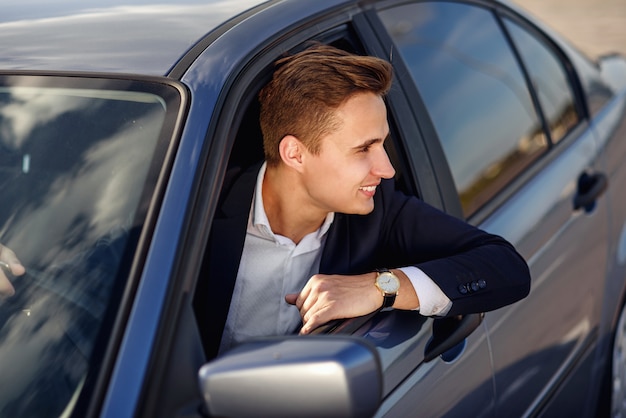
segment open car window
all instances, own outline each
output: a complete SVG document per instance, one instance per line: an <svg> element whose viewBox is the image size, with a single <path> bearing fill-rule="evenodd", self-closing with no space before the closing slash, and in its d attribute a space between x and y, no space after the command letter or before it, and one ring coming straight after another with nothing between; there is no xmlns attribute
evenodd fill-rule
<svg viewBox="0 0 626 418"><path fill-rule="evenodd" d="M123 291L127 291L132 267L138 260L138 244L157 185L182 102L179 89L165 84L91 78L21 75L0 77L0 243L14 251L26 269L26 275L11 278L15 291L15 296L0 300L0 387L0 416L19 416L58 415L69 411L89 376L97 371L105 344L110 338L112 320L107 313L115 314Z"/></svg>

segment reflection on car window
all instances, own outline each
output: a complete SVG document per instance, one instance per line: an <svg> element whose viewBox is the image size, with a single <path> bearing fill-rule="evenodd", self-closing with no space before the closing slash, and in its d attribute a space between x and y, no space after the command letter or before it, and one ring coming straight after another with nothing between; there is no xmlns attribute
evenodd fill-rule
<svg viewBox="0 0 626 418"><path fill-rule="evenodd" d="M486 9L458 3L418 3L381 11L380 16L393 39L398 51L408 67L429 113L450 166L463 208L464 214L467 218L486 203L547 148L547 142L521 70L493 14Z"/></svg>
<svg viewBox="0 0 626 418"><path fill-rule="evenodd" d="M146 196L155 188L151 167L163 153L160 146L163 126L168 113L166 100L152 92L75 88L34 87L27 76L0 79L0 243L14 250L27 270L27 275L12 279L17 294L0 302L0 416L58 416L69 409L91 366L95 343L101 335L103 321L113 299L113 289L121 285L114 280L128 272L136 235L144 220Z"/></svg>
<svg viewBox="0 0 626 418"><path fill-rule="evenodd" d="M557 142L561 139L577 124L579 119L575 107L572 89L568 81L566 73L557 56L534 36L510 20L505 18L506 25L520 53L532 80L533 87L537 93L541 107L550 129L550 135L552 142Z"/></svg>

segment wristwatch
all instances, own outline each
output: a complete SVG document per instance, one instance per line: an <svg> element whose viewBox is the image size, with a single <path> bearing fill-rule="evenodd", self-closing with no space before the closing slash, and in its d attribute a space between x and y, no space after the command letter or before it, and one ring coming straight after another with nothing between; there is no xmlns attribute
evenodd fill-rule
<svg viewBox="0 0 626 418"><path fill-rule="evenodd" d="M400 281L398 277L388 269L384 268L382 269L377 269L377 275L375 283L376 287L380 290L384 299L383 302L382 308L390 307L394 304L400 285Z"/></svg>

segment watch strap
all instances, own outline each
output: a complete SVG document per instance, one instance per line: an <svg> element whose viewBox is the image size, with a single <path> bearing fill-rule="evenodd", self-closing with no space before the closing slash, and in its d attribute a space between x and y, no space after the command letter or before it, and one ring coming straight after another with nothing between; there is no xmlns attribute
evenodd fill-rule
<svg viewBox="0 0 626 418"><path fill-rule="evenodd" d="M383 295L383 303L382 308L385 308L393 306L394 302L395 304L396 294L392 294L394 295Z"/></svg>

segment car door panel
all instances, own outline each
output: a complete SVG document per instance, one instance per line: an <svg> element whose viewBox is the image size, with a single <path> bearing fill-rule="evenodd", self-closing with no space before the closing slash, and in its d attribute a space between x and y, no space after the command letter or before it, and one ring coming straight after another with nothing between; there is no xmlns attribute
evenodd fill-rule
<svg viewBox="0 0 626 418"><path fill-rule="evenodd" d="M510 240L528 261L533 280L530 294L523 303L513 305L485 317L494 351L494 362L498 395L498 413L517 416L531 411L527 408L546 391L554 389L556 382L564 378L565 373L580 361L585 350L597 336L601 295L603 289L607 246L604 238L607 233L606 199L599 199L592 213L573 209L578 177L588 170L601 169L597 161L597 150L592 132L586 131L563 151L551 164L541 171L511 199L481 225L484 229L503 236ZM581 408L585 396L570 400L570 406Z"/></svg>
<svg viewBox="0 0 626 418"><path fill-rule="evenodd" d="M439 356L428 362L423 361L427 346L433 335L433 324L441 319L425 318L416 312L392 311L381 313L357 331L354 335L361 336L375 344L380 355L384 374L384 400L376 415L377 417L418 416L493 416L494 395L491 363L485 327L481 325L471 333L458 350L446 362Z"/></svg>
<svg viewBox="0 0 626 418"><path fill-rule="evenodd" d="M624 279L626 275L626 200L619 186L626 183L626 167L623 162L626 157L626 91L622 91L610 102L605 106L604 110L595 116L592 127L603 155L603 159L606 163L605 171L609 179L609 187L607 191L609 202L610 223L609 234L609 273L610 281L605 293L606 301L603 314L615 320L616 310L623 301L625 291L624 286ZM600 331L606 332L610 330L604 329Z"/></svg>

